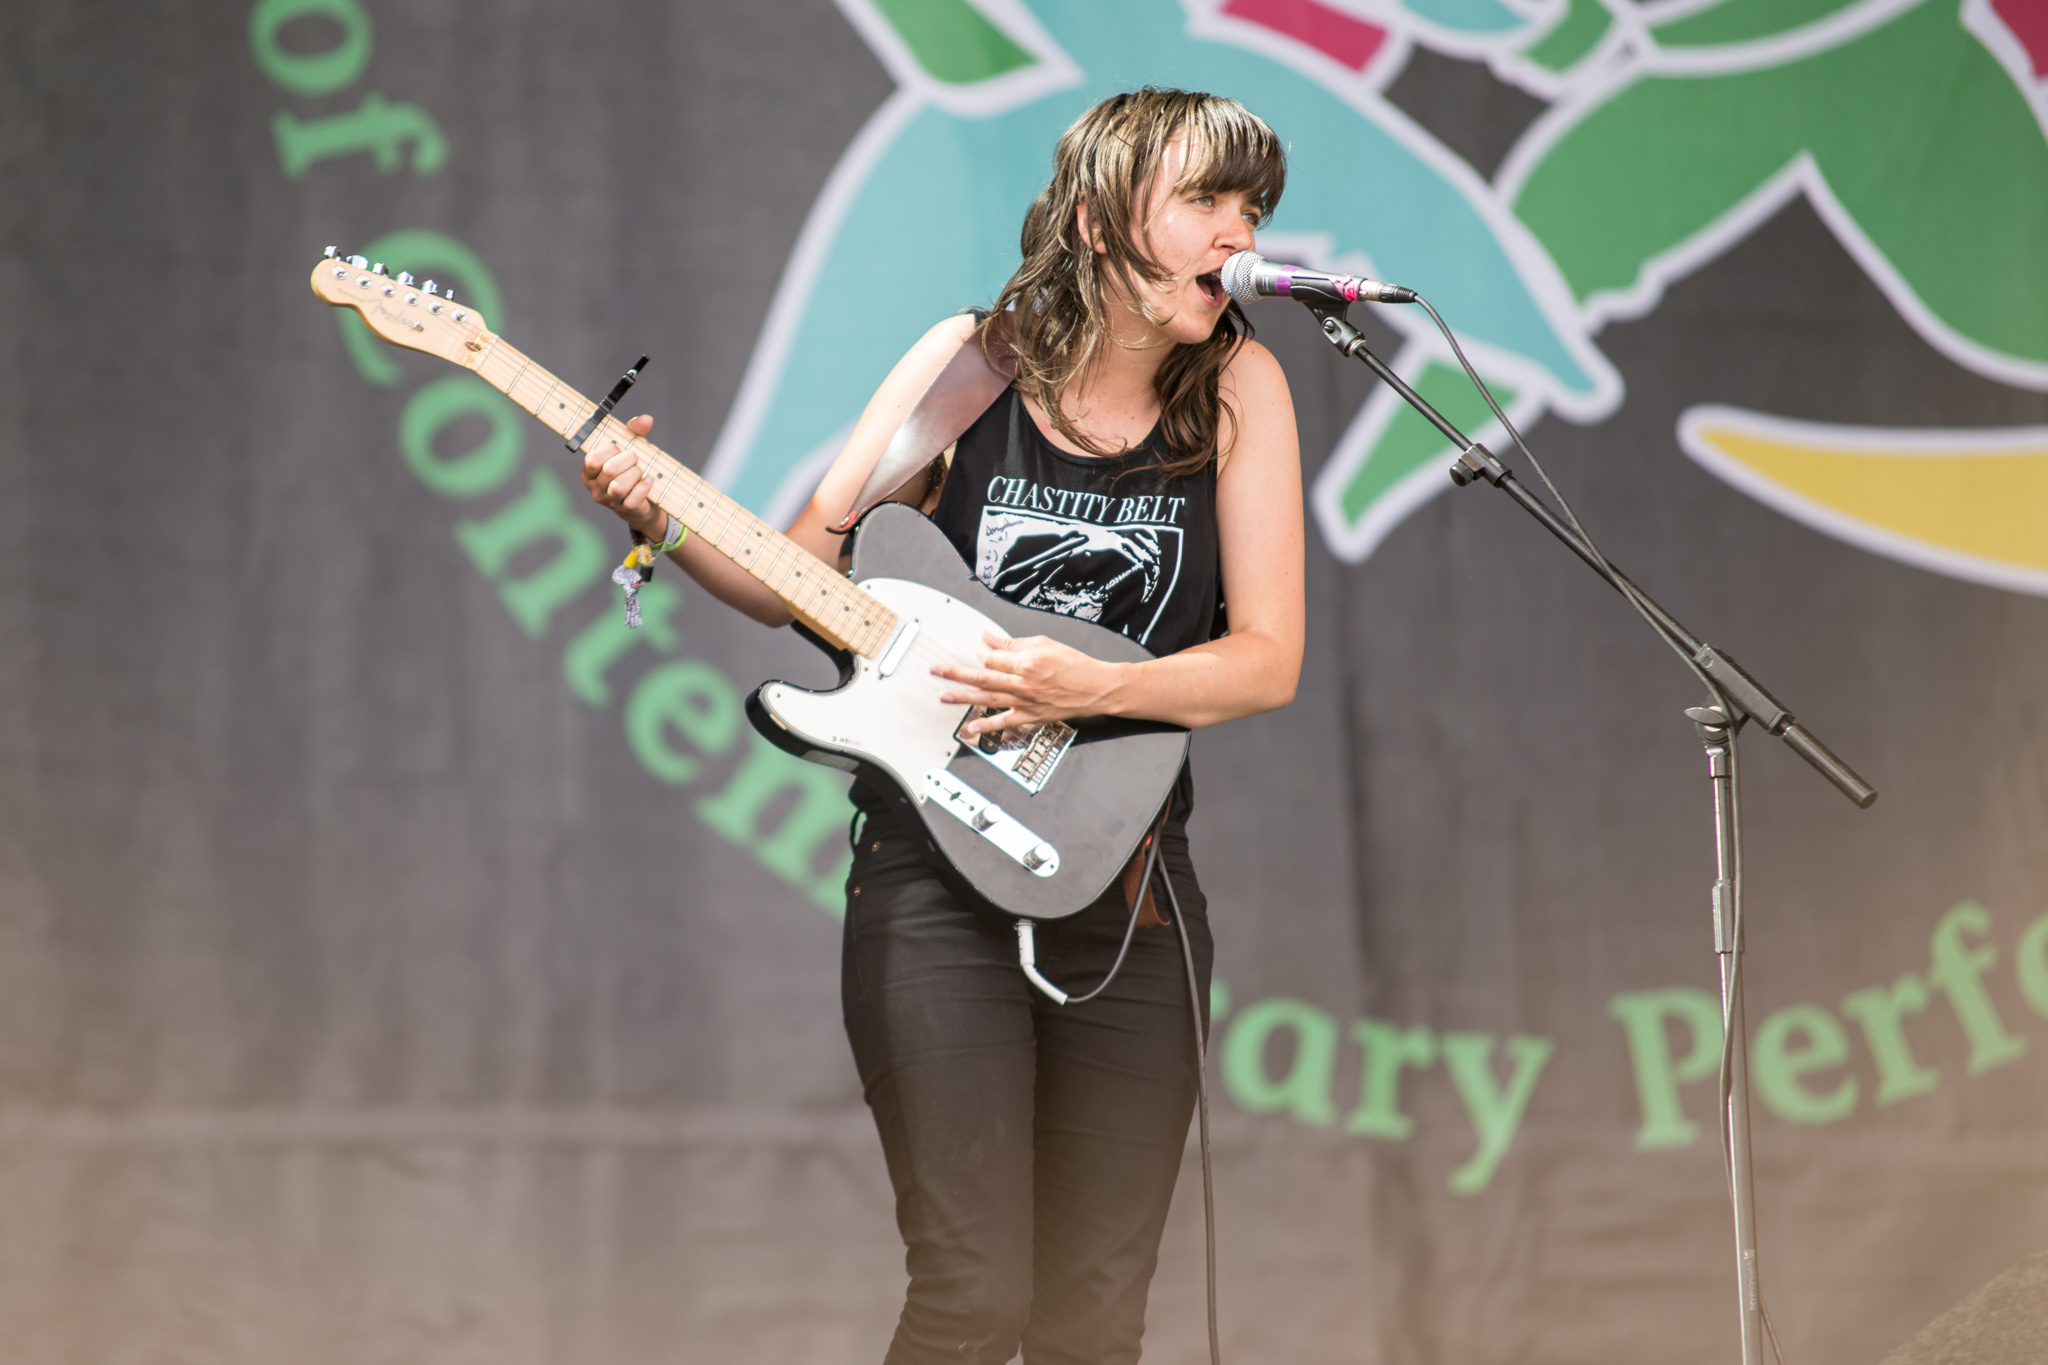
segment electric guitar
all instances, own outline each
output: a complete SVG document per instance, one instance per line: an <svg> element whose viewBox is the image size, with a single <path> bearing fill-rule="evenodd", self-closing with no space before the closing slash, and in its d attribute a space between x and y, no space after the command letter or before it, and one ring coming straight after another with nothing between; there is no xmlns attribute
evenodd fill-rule
<svg viewBox="0 0 2048 1365"><path fill-rule="evenodd" d="M851 534L851 570L842 575L665 453L491 332L482 317L435 287L331 251L312 269L312 291L326 304L353 308L384 341L441 357L470 370L566 439L629 448L653 484L652 502L780 597L804 633L838 664L840 684L819 692L772 680L752 693L746 711L757 729L780 748L813 762L881 776L900 790L956 873L980 895L1007 912L1033 919L1061 918L1085 908L1115 882L1161 810L1186 756L1189 733L1176 725L1114 718L1078 718L965 739L958 732L977 710L937 700L952 685L929 671L939 661L978 666L981 634L1043 635L1111 663L1152 658L1144 647L1108 627L1007 602L983 586L934 523L906 505L884 501L860 518Z"/></svg>

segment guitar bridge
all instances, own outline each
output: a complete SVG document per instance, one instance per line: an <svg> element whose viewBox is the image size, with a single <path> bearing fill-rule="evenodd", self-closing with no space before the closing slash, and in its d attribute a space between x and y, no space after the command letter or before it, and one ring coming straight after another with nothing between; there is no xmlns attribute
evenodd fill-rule
<svg viewBox="0 0 2048 1365"><path fill-rule="evenodd" d="M942 767L926 772L923 784L925 796L963 822L967 826L1036 876L1048 877L1057 872L1060 860L1057 850L997 804L989 800Z"/></svg>
<svg viewBox="0 0 2048 1365"><path fill-rule="evenodd" d="M1033 795L1037 794L1047 783L1075 737L1075 730L1064 722L1050 721L1033 726L975 735L965 733L966 725L995 713L994 708L976 706L970 709L955 732L955 737Z"/></svg>

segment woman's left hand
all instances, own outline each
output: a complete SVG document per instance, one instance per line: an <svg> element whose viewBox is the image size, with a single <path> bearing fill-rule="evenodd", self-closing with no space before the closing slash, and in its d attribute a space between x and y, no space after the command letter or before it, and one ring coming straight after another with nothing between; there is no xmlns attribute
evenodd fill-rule
<svg viewBox="0 0 2048 1365"><path fill-rule="evenodd" d="M983 667L935 664L931 673L959 685L942 692L940 702L994 708L996 713L976 720L966 727L966 734L979 734L1068 717L1109 713L1120 674L1120 667L1093 658L1069 646L1038 635L1013 639L985 632L980 653Z"/></svg>

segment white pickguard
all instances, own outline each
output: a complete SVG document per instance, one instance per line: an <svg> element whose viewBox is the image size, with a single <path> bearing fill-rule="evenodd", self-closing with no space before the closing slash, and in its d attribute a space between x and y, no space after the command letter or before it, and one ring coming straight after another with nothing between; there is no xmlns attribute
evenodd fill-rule
<svg viewBox="0 0 2048 1365"><path fill-rule="evenodd" d="M854 755L888 770L908 792L922 793L926 773L947 766L960 747L954 735L970 707L938 702L938 695L953 685L929 672L937 657L977 666L984 632L1004 634L992 620L967 605L927 585L904 579L870 578L860 585L895 611L903 622L916 621L918 634L890 676L882 677L878 659L856 656L854 677L843 687L830 693L813 693L779 682L762 688L761 699L772 717L794 735L824 748Z"/></svg>

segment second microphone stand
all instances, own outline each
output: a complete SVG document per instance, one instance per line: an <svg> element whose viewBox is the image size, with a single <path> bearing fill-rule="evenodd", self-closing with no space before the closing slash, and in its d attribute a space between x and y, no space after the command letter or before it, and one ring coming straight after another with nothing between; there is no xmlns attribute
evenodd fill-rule
<svg viewBox="0 0 2048 1365"><path fill-rule="evenodd" d="M1708 759L1714 813L1717 875L1712 894L1714 942L1720 970L1723 1011L1722 1107L1723 1135L1735 1229L1743 1365L1762 1365L1762 1307L1757 1264L1754 1179L1751 1157L1747 1042L1742 987L1741 835L1736 734L1750 720L1784 741L1859 808L1869 808L1878 793L1807 730L1729 655L1702 641L1621 574L1585 537L1526 489L1493 453L1464 435L1367 347L1364 336L1348 321L1345 305L1302 299L1338 352L1362 362L1444 435L1461 454L1448 473L1460 487L1482 480L1501 490L1636 607L1656 632L1685 655L1711 693L1708 705L1686 710Z"/></svg>

